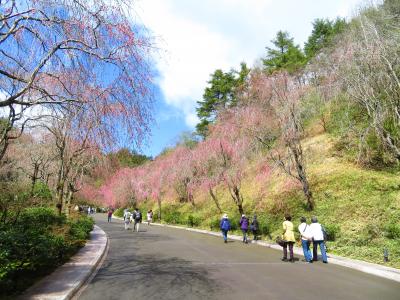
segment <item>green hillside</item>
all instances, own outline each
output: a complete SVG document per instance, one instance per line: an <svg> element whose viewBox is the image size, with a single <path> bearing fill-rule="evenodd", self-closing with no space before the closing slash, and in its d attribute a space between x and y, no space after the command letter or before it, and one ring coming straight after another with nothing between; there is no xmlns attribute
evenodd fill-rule
<svg viewBox="0 0 400 300"><path fill-rule="evenodd" d="M386 265L400 268L400 191L399 172L379 171L360 167L342 157L339 152L335 150L335 140L327 134L320 134L304 140L304 146L308 154L308 170L316 204L315 210L310 212L305 209L304 202L304 196L300 187L292 183L278 168L266 182L258 182L254 180L255 176L254 170L250 170L247 177L242 186L245 213L250 216L254 213L258 215L263 231L263 239L270 240L280 234L284 214L288 212L294 216L294 225L298 226L300 216L306 216L309 220L312 215L318 216L319 220L327 229L331 240L327 245L330 253L382 264L384 247L388 249L390 261ZM163 216L163 222L193 226L208 229L218 230L218 223L221 216L210 196L198 192L195 197L197 201L194 207L189 203L177 204L173 200L164 202L162 210ZM221 207L236 224L239 220L239 215L235 206L230 198L229 192L221 188L216 191ZM157 216L157 207L149 203L143 203L142 209L153 208ZM293 185L292 189L287 189L289 185Z"/></svg>

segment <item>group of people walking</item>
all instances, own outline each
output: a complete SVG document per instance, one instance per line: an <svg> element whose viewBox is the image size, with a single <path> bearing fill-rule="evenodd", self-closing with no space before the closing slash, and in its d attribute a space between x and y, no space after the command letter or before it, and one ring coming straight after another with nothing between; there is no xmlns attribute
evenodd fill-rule
<svg viewBox="0 0 400 300"><path fill-rule="evenodd" d="M128 210L124 210L124 216L123 214L124 222L125 230L131 229L130 228L130 224L133 223L133 230L137 232L139 232L139 227L142 222L142 215L141 211L137 208L136 207L132 213ZM147 213L147 224L150 225L153 221L153 212L154 211L150 210Z"/></svg>
<svg viewBox="0 0 400 300"><path fill-rule="evenodd" d="M248 244L248 235L249 229L253 234L253 240L257 240L258 236L257 236L259 229L259 223L257 219L257 215L254 215L252 220L251 223L245 214L242 214L239 224L243 234L243 243ZM231 231L231 224L227 214L224 214L220 222L220 228L222 232L225 244L226 242L227 244L227 234L230 229Z"/></svg>
<svg viewBox="0 0 400 300"><path fill-rule="evenodd" d="M142 214L138 208L135 208L133 212L132 213L127 210L124 211L124 222L125 230L131 229L130 228L130 223L133 223L133 231L139 232L139 228L140 224L142 221Z"/></svg>
<svg viewBox="0 0 400 300"><path fill-rule="evenodd" d="M300 225L297 227L301 238L301 243L305 261L311 263L318 260L318 245L320 249L323 263L328 263L325 244L326 234L324 227L318 223L318 219L315 216L311 218L311 224L307 224L307 220L304 216L300 218ZM295 243L294 226L292 222L291 223L292 217L289 215L285 215L285 219L282 224L283 232L280 244L283 248L283 256L282 261L286 261L295 262L293 248ZM239 223L243 236L243 243L248 243L248 234L249 228L254 236L254 240L257 240L257 234L259 229L259 225L256 214L254 215L251 224L245 214L242 214ZM231 230L231 224L227 214L224 214L220 222L220 226L225 244L227 242L227 235L229 230ZM310 250L311 242L313 245L313 254ZM288 257L288 249L289 251L289 260Z"/></svg>

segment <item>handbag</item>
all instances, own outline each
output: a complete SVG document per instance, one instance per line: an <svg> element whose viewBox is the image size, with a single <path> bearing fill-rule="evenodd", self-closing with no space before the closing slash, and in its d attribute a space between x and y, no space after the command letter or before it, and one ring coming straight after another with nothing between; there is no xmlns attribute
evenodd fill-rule
<svg viewBox="0 0 400 300"><path fill-rule="evenodd" d="M279 246L284 247L286 242L279 236L277 236L275 242L276 240L276 242Z"/></svg>

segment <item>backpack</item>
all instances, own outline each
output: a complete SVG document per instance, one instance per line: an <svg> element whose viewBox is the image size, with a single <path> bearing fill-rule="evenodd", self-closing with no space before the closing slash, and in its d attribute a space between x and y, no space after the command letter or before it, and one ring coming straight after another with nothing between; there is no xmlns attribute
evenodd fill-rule
<svg viewBox="0 0 400 300"><path fill-rule="evenodd" d="M135 220L137 220L137 221L142 219L141 213L139 210L135 215Z"/></svg>
<svg viewBox="0 0 400 300"><path fill-rule="evenodd" d="M221 228L222 230L226 230L226 231L230 230L230 224L228 219L224 219L222 222Z"/></svg>
<svg viewBox="0 0 400 300"><path fill-rule="evenodd" d="M323 238L325 242L328 240L328 235L326 230L321 224L321 229L323 234Z"/></svg>

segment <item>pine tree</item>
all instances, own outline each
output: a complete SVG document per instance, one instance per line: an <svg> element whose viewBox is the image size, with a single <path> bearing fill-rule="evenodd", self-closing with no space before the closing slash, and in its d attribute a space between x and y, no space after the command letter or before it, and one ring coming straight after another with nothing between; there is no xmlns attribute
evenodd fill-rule
<svg viewBox="0 0 400 300"><path fill-rule="evenodd" d="M305 57L301 50L299 46L294 44L293 38L290 37L288 32L280 31L277 34L275 39L271 41L275 47L274 48L266 47L267 51L267 57L263 59L263 63L267 72L270 73L281 70L285 70L289 72L289 73L293 73L300 69L304 65L305 61Z"/></svg>
<svg viewBox="0 0 400 300"><path fill-rule="evenodd" d="M201 122L196 127L197 133L201 136L205 137L207 134L209 124L213 122L217 116L220 110L236 106L238 102L237 92L246 84L250 70L245 63L241 63L241 67L240 71L232 70L226 73L219 69L213 73L203 95L203 100L196 102L198 103L197 114Z"/></svg>
<svg viewBox="0 0 400 300"><path fill-rule="evenodd" d="M312 58L323 48L331 45L334 36L343 31L347 25L346 20L338 18L334 21L322 19L316 19L313 23L313 29L311 34L305 44L304 51L306 55L308 60Z"/></svg>

